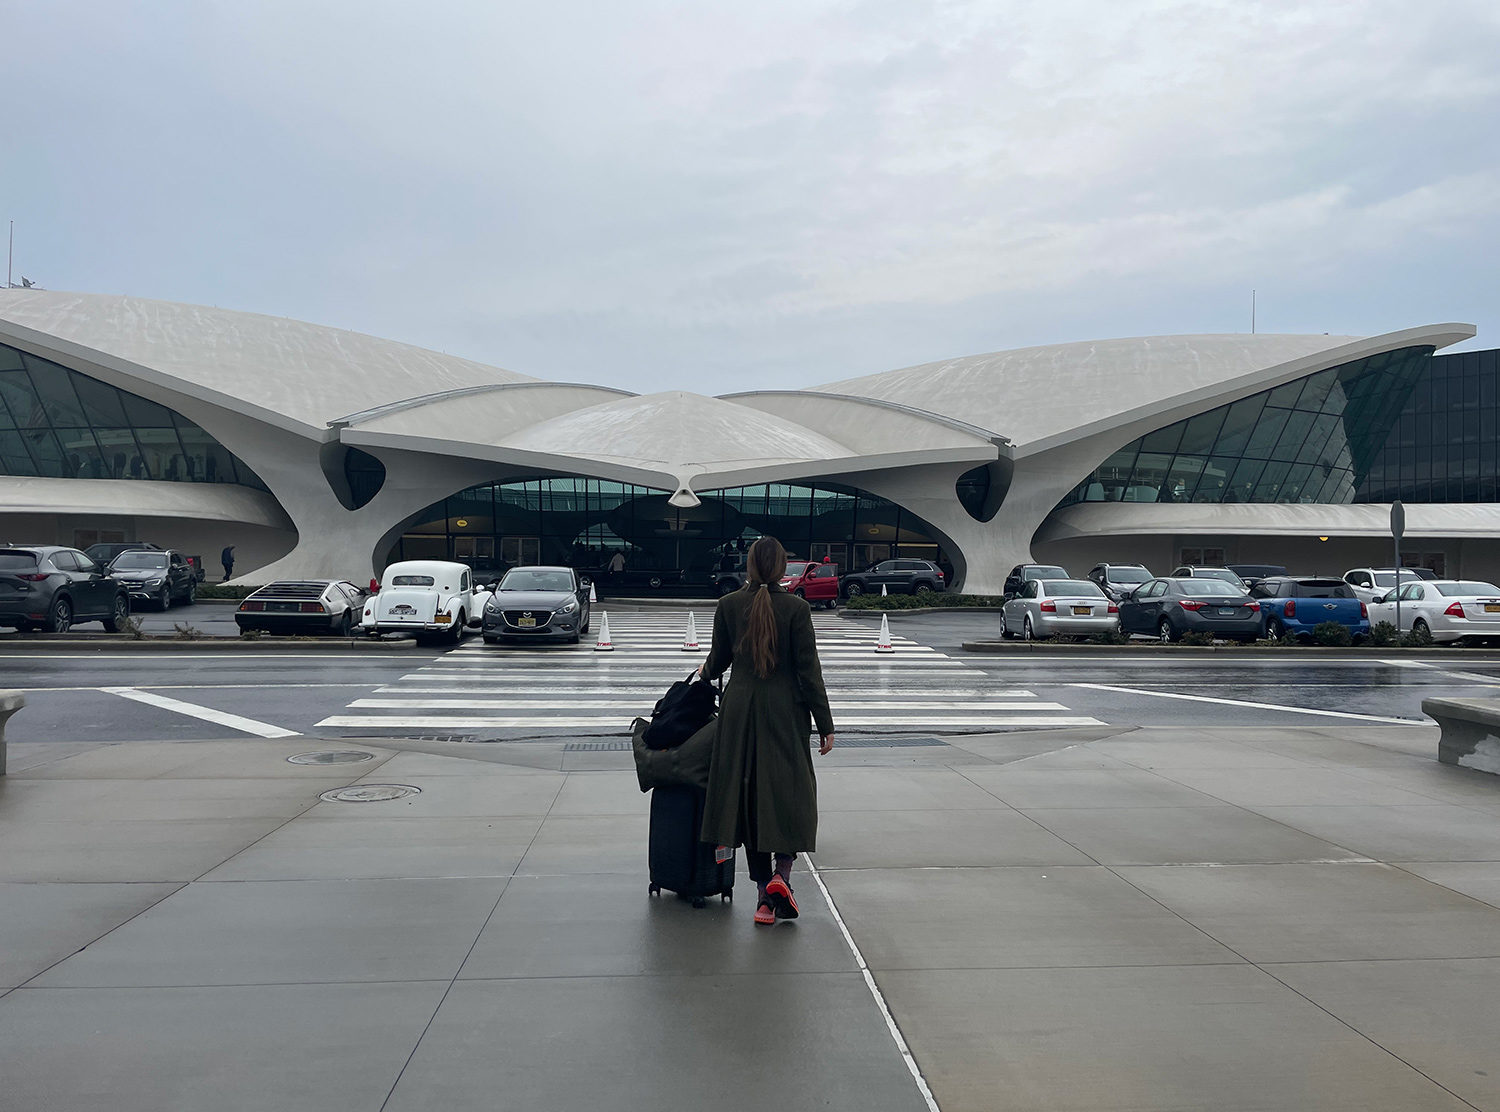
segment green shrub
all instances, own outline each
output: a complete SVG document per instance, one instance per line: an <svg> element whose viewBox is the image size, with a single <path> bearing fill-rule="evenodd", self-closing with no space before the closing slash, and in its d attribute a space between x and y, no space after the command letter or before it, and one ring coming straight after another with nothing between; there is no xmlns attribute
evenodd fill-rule
<svg viewBox="0 0 1500 1112"><path fill-rule="evenodd" d="M914 594L902 594L883 597L877 594L867 593L847 600L844 604L850 610L889 610L894 611L924 608L984 608L997 609L1003 606L1005 600L999 596L968 595L943 592L932 592L923 590Z"/></svg>
<svg viewBox="0 0 1500 1112"><path fill-rule="evenodd" d="M1415 628L1402 635L1399 643L1401 647L1414 648L1431 647L1434 642L1429 629L1425 625Z"/></svg>
<svg viewBox="0 0 1500 1112"><path fill-rule="evenodd" d="M1188 631L1183 633L1179 641L1181 645L1204 647L1212 645L1214 640L1212 634L1202 631Z"/></svg>
<svg viewBox="0 0 1500 1112"><path fill-rule="evenodd" d="M1349 647L1353 642L1351 633L1347 626L1340 622L1332 621L1327 621L1316 624L1312 631L1312 637L1315 644L1330 647Z"/></svg>
<svg viewBox="0 0 1500 1112"><path fill-rule="evenodd" d="M1132 644L1132 639L1118 628L1114 627L1108 630L1097 633L1088 638L1089 643L1104 645L1125 645Z"/></svg>
<svg viewBox="0 0 1500 1112"><path fill-rule="evenodd" d="M1372 647L1388 647L1398 643L1398 631L1392 623L1387 621L1380 621L1371 627L1369 635L1365 643Z"/></svg>
<svg viewBox="0 0 1500 1112"><path fill-rule="evenodd" d="M196 596L200 599L217 599L240 600L261 588L255 585L232 585L199 583Z"/></svg>

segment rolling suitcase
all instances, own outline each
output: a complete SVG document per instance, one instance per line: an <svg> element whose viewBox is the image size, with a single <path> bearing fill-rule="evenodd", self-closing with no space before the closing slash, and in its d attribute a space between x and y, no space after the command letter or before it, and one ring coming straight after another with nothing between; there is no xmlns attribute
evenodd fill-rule
<svg viewBox="0 0 1500 1112"><path fill-rule="evenodd" d="M717 895L731 900L736 866L734 851L699 841L706 794L700 787L665 786L653 788L650 815L649 852L650 893L654 895L665 889L692 900L694 908L704 907L706 897Z"/></svg>

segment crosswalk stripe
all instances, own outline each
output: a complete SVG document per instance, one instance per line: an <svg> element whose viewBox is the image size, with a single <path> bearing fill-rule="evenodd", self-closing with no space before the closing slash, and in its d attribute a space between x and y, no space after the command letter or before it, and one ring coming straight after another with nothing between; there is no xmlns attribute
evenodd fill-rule
<svg viewBox="0 0 1500 1112"><path fill-rule="evenodd" d="M541 714L529 716L464 717L444 716L412 717L380 717L360 715L331 716L317 725L326 727L423 729L530 728L538 729L590 727L613 724L622 729L630 723L628 718L581 717ZM867 718L856 717L837 720L837 728L874 727L903 732L940 727L975 727L1028 726L1036 727L1095 726L1103 724L1094 718L1047 715L1003 715L986 717L982 721L972 717L924 717L901 723L885 716Z"/></svg>
<svg viewBox="0 0 1500 1112"><path fill-rule="evenodd" d="M556 700L425 699L377 698L359 698L349 704L349 708L388 709L418 709L533 710L555 708L559 705ZM930 709L1014 711L1061 711L1069 709L1062 704L1053 702L995 701L962 701L944 700L930 704ZM588 701L576 699L569 693L568 709L575 711L603 709L622 709L638 711L642 705L640 701L629 699ZM860 701L850 706L862 710L885 709L915 709L910 701ZM836 715L841 705L837 700L830 700Z"/></svg>

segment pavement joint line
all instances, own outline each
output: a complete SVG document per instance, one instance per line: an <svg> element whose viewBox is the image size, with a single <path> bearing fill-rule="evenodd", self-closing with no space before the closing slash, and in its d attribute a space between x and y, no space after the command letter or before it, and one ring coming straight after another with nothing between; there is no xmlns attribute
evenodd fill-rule
<svg viewBox="0 0 1500 1112"><path fill-rule="evenodd" d="M296 737L300 736L298 732L223 711L154 694L131 687L103 687L101 691L177 713L200 719L256 736L271 739Z"/></svg>
<svg viewBox="0 0 1500 1112"><path fill-rule="evenodd" d="M1088 683L1070 683L1070 687L1127 694L1145 695L1155 697L1277 711L1399 725L1426 725L1425 720L1361 714L1312 708L1302 708L1256 701L1226 699L1175 692L1143 690L1129 687Z"/></svg>
<svg viewBox="0 0 1500 1112"><path fill-rule="evenodd" d="M825 901L836 924L857 965L866 985L884 1020L900 1055L930 1112L941 1112L940 1108L870 969L846 924L813 859L811 854L804 854L807 866Z"/></svg>

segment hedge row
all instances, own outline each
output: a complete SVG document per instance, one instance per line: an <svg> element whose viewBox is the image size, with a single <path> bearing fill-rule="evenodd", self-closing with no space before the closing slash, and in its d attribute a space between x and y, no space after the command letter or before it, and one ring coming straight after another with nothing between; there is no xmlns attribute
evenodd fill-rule
<svg viewBox="0 0 1500 1112"><path fill-rule="evenodd" d="M1004 597L937 592L923 590L913 594L902 594L883 597L877 594L865 594L848 599L844 604L846 608L856 610L907 610L923 608L981 608L998 609L1004 606Z"/></svg>

